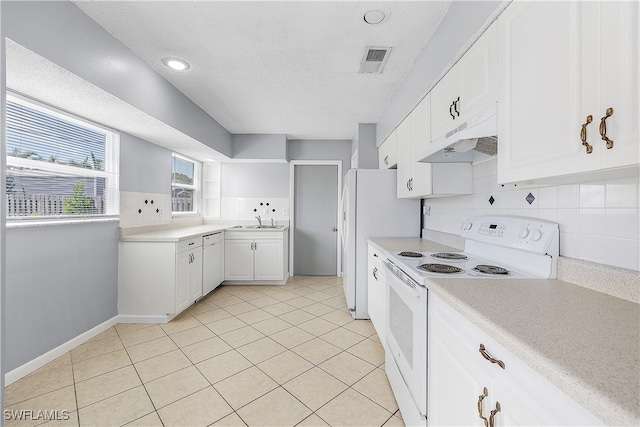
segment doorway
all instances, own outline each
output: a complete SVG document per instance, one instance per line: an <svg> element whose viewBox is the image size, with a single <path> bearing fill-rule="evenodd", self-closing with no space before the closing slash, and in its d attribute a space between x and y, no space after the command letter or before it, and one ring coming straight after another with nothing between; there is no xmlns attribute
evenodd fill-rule
<svg viewBox="0 0 640 427"><path fill-rule="evenodd" d="M341 180L341 161L294 161L290 164L292 169L291 202L291 257L290 262L292 275L329 276L337 276L340 270L338 223L338 208Z"/></svg>

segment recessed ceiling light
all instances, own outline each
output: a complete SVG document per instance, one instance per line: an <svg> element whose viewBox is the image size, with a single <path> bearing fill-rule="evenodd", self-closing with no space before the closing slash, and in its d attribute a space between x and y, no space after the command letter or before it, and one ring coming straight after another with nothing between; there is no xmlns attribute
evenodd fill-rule
<svg viewBox="0 0 640 427"><path fill-rule="evenodd" d="M384 11L377 9L373 9L375 10L370 10L366 12L365 12L363 17L365 22L371 25L374 25L382 23L385 19L386 15Z"/></svg>
<svg viewBox="0 0 640 427"><path fill-rule="evenodd" d="M190 68L190 65L185 61L181 59L177 58L170 57L166 57L162 59L163 64L175 70L181 71L186 70Z"/></svg>

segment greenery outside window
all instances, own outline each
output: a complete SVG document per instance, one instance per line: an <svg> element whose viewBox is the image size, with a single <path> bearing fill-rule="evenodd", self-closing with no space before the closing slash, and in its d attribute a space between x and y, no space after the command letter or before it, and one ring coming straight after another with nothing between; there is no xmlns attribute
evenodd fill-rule
<svg viewBox="0 0 640 427"><path fill-rule="evenodd" d="M6 110L7 114L6 124L7 158L6 181L6 206L7 220L44 219L79 217L100 217L117 216L119 212L118 162L119 158L119 134L113 131L32 100L9 92L7 96Z"/></svg>
<svg viewBox="0 0 640 427"><path fill-rule="evenodd" d="M198 181L199 164L196 162L183 156L173 153L172 156L172 180L171 178L172 213L198 213L197 207L199 179Z"/></svg>

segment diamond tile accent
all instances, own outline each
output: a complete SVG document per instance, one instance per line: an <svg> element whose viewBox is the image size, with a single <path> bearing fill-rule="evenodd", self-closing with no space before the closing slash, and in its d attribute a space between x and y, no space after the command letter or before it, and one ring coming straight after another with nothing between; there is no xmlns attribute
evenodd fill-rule
<svg viewBox="0 0 640 427"><path fill-rule="evenodd" d="M530 193L526 196L525 200L531 205L534 202L535 198L532 193Z"/></svg>
<svg viewBox="0 0 640 427"><path fill-rule="evenodd" d="M175 425L268 426L316 426L333 425L402 426L403 422L384 372L384 353L382 345L370 321L352 319L344 299L341 279L336 277L294 276L283 286L221 286L167 324L118 324L29 375L5 388L5 405L8 409L47 410L62 408L69 410L71 424L78 426L111 425L149 426Z"/></svg>
<svg viewBox="0 0 640 427"><path fill-rule="evenodd" d="M496 201L495 200L493 196L490 196L489 200L488 200L491 206L492 205L494 205L492 204Z"/></svg>

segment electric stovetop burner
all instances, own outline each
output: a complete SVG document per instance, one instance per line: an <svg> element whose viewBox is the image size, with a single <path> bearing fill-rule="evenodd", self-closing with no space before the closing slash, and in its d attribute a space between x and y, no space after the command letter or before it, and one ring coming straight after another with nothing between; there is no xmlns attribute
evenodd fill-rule
<svg viewBox="0 0 640 427"><path fill-rule="evenodd" d="M495 275L503 275L510 274L510 272L502 267L490 265L478 265L473 268L473 270L484 274Z"/></svg>
<svg viewBox="0 0 640 427"><path fill-rule="evenodd" d="M423 264L418 267L418 269L428 272L433 273L450 274L461 273L465 271L460 268L454 266L442 264Z"/></svg>
<svg viewBox="0 0 640 427"><path fill-rule="evenodd" d="M420 258L425 256L421 253L409 251L403 251L398 254L399 256L409 258Z"/></svg>
<svg viewBox="0 0 640 427"><path fill-rule="evenodd" d="M435 253L431 255L432 258L446 260L456 260L456 261L469 259L468 258L465 254L459 253L447 253L442 252L438 253Z"/></svg>

